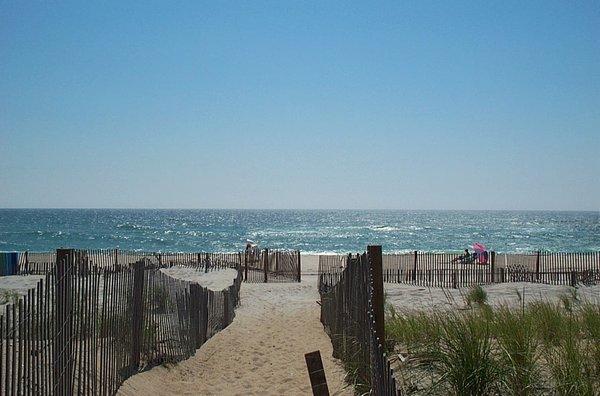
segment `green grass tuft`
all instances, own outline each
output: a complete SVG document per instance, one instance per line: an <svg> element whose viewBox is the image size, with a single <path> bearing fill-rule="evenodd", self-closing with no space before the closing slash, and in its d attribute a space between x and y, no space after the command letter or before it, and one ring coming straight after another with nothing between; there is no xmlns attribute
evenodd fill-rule
<svg viewBox="0 0 600 396"><path fill-rule="evenodd" d="M486 291L479 285L475 285L470 288L465 298L468 305L471 306L474 304L481 306L487 304L488 297Z"/></svg>
<svg viewBox="0 0 600 396"><path fill-rule="evenodd" d="M446 382L455 395L479 395L488 393L494 385L499 373L493 358L489 323L480 320L477 315L450 314L438 319L441 331L438 347L432 350L430 358L442 381Z"/></svg>
<svg viewBox="0 0 600 396"><path fill-rule="evenodd" d="M600 304L580 300L576 294L572 293L562 298L558 302L534 301L515 307L504 306L494 307L485 304L485 299L477 299L480 309L473 310L428 312L420 311L409 311L397 312L390 306L387 311L386 326L386 337L389 349L402 354L403 360L397 369L397 377L402 392L406 394L446 394L465 395L470 394L535 395L539 394L584 395L597 394L600 387ZM475 288L470 294L480 294Z"/></svg>

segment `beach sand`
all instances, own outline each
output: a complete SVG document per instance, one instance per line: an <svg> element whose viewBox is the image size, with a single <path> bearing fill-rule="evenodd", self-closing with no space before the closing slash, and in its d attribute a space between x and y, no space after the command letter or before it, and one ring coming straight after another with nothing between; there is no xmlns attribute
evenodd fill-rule
<svg viewBox="0 0 600 396"><path fill-rule="evenodd" d="M4 276L0 277L0 314L4 313L8 304L15 303L19 300L17 299L27 295L29 289L35 289L39 280L44 278L44 276L32 275L12 275L8 276Z"/></svg>
<svg viewBox="0 0 600 396"><path fill-rule="evenodd" d="M453 309L466 307L465 297L470 288L454 289L431 288L409 285L384 283L386 301L398 309L403 310L407 309L413 310ZM570 294L571 287L562 285L552 285L522 282L482 285L488 296L488 303L493 306L505 304L511 306L519 306L521 302L518 293L524 296L525 304L534 300L541 300L558 301L561 296ZM590 301L600 303L600 285L594 286L582 286L577 288L577 297Z"/></svg>
<svg viewBox="0 0 600 396"><path fill-rule="evenodd" d="M169 394L238 395L311 395L311 389L304 358L305 353L320 349L331 395L353 395L353 388L344 383L345 373L339 361L332 358L331 342L319 320L320 308L316 302L319 298L317 286L318 255L302 255L302 283L244 283L241 287L241 302L232 324L212 337L189 359L168 367L159 366L129 378L118 391L122 395ZM465 308L464 296L469 289L446 289L385 283L386 301L398 309L419 309L424 310ZM535 299L556 299L569 292L570 287L528 283L506 283L483 286L490 304L520 305L517 289L525 298L526 302ZM231 284L235 275L234 269L200 273L193 269L174 267L161 270L174 277L197 282L214 290L221 290ZM0 290L14 290L21 294L34 287L40 276L13 276L0 278ZM577 288L580 298L600 302L600 286Z"/></svg>
<svg viewBox="0 0 600 396"><path fill-rule="evenodd" d="M244 283L241 287L241 302L232 324L214 336L189 359L167 368L160 366L132 377L125 382L118 392L122 395L168 394L237 395L312 395L304 357L305 353L320 350L331 395L352 395L354 390L343 382L345 373L338 360L332 358L331 342L319 320L320 310L318 304L317 277L306 273L317 273L318 256L302 256L303 270L304 275L301 283Z"/></svg>
<svg viewBox="0 0 600 396"><path fill-rule="evenodd" d="M233 281L237 275L237 271L229 268L218 270L210 271L206 273L193 268L173 266L175 267L161 269L161 272L174 278L198 283L202 286L214 291L220 291L228 287L233 284Z"/></svg>

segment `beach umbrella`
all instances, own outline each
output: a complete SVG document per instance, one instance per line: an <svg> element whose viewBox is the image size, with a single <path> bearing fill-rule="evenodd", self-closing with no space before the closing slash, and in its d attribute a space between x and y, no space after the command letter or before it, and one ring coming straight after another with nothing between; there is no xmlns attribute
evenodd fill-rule
<svg viewBox="0 0 600 396"><path fill-rule="evenodd" d="M477 242L473 244L472 247L476 252L486 251L487 250L486 246L481 243Z"/></svg>
<svg viewBox="0 0 600 396"><path fill-rule="evenodd" d="M477 256L479 263L483 264L487 263L487 258L488 258L486 246L481 243L477 242L472 245L472 247L477 255Z"/></svg>

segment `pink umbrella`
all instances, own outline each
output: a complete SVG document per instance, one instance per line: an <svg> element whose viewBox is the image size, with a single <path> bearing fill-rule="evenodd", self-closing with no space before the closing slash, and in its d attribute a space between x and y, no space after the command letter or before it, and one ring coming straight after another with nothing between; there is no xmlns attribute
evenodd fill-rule
<svg viewBox="0 0 600 396"><path fill-rule="evenodd" d="M471 246L475 251L477 253L477 257L480 264L486 264L488 260L488 257L487 250L486 246L481 243L475 243Z"/></svg>
<svg viewBox="0 0 600 396"><path fill-rule="evenodd" d="M486 246L481 243L477 242L472 245L472 247L476 252L481 251L485 251L487 250Z"/></svg>

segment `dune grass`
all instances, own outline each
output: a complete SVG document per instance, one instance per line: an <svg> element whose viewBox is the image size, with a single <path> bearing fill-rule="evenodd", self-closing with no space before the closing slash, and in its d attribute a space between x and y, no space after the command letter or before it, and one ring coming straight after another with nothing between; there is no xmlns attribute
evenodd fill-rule
<svg viewBox="0 0 600 396"><path fill-rule="evenodd" d="M487 294L485 290L479 285L474 285L476 286L471 287L465 298L468 305L471 306L475 304L481 306L487 304Z"/></svg>
<svg viewBox="0 0 600 396"><path fill-rule="evenodd" d="M500 306L490 307L483 291L473 288L465 298L473 308L466 310L440 311L431 312L415 311L398 312L388 307L386 322L387 348L403 355L403 361L397 370L403 394L425 394L484 395L488 394L527 395L548 394L571 395L592 395L600 393L600 304L580 300L575 293L569 293L556 302L542 300L530 302L519 307Z"/></svg>

